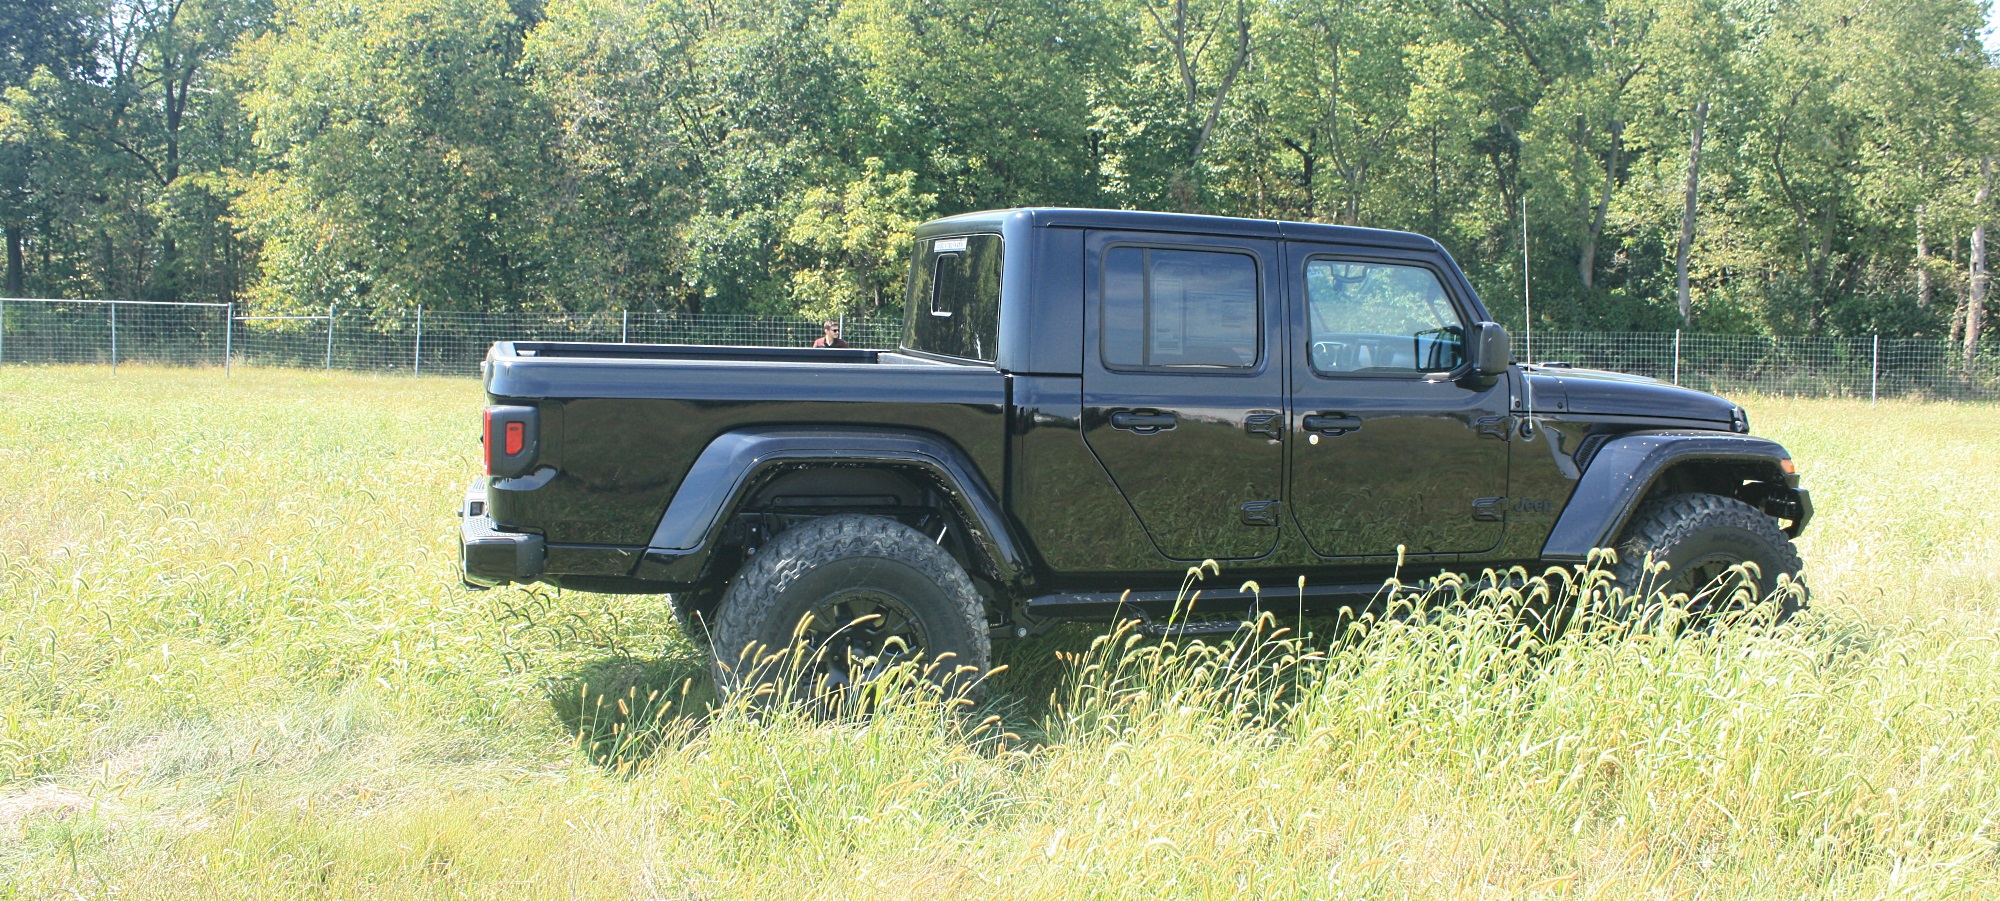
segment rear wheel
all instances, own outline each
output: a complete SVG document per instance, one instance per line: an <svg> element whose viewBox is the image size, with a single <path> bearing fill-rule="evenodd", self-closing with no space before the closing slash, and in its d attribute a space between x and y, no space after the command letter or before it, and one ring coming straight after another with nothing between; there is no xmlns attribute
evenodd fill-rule
<svg viewBox="0 0 2000 901"><path fill-rule="evenodd" d="M1612 570L1625 597L1612 614L1625 621L1639 621L1660 611L1661 600L1684 595L1687 614L1695 626L1710 626L1750 611L1758 606L1776 621L1786 620L1803 607L1803 585L1779 591L1780 575L1796 581L1804 567L1794 544L1772 518L1741 500L1703 493L1666 495L1646 502L1635 515L1618 547L1618 562Z"/></svg>
<svg viewBox="0 0 2000 901"><path fill-rule="evenodd" d="M778 695L816 701L858 697L857 692L897 668L910 665L953 699L970 695L989 666L990 648L983 601L958 563L935 542L901 523L881 517L843 514L816 519L789 529L757 550L728 588L710 626L719 688L726 695L769 687Z"/></svg>

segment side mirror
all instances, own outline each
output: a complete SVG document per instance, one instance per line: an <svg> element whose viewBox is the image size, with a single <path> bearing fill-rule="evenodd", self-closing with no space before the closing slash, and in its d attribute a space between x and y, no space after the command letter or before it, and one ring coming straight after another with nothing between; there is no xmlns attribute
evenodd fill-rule
<svg viewBox="0 0 2000 901"><path fill-rule="evenodd" d="M1474 376L1493 377L1503 375L1511 361L1511 337L1500 324L1489 321L1482 321L1473 326L1468 350Z"/></svg>

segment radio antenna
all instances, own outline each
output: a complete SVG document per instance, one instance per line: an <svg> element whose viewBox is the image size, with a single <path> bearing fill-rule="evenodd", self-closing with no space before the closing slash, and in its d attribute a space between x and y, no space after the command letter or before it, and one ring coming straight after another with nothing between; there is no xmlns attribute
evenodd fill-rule
<svg viewBox="0 0 2000 901"><path fill-rule="evenodd" d="M1524 329L1526 340L1526 348L1523 359L1524 366L1532 366L1532 301L1529 262L1528 230L1526 192L1523 185L1521 201L1522 243L1524 303ZM1524 369L1521 375L1525 405L1525 418L1521 424L1520 433L1524 441L1533 441L1535 419L1532 376Z"/></svg>
<svg viewBox="0 0 2000 901"><path fill-rule="evenodd" d="M1527 203L1526 190L1523 186L1520 204L1522 236L1524 311L1526 348L1523 361L1532 365L1533 360L1532 343L1532 334L1533 326Z"/></svg>

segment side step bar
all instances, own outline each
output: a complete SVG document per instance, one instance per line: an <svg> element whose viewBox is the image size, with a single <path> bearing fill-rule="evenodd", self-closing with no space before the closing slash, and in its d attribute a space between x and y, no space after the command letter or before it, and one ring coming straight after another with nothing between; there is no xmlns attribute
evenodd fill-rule
<svg viewBox="0 0 2000 901"><path fill-rule="evenodd" d="M1150 591L1062 593L1033 598L1025 604L1027 614L1037 618L1110 621L1128 617L1154 623L1180 614L1214 614L1264 612L1295 614L1301 612L1336 611L1341 606L1369 600L1384 592L1381 581L1305 587L1302 591L1292 586L1258 593L1226 589L1197 588L1189 594L1193 604L1185 603L1181 592L1172 590Z"/></svg>
<svg viewBox="0 0 2000 901"><path fill-rule="evenodd" d="M1385 595L1385 582L1357 582L1295 588L1287 587L1256 593L1225 589L1195 589L1193 604L1186 603L1180 591L1085 592L1052 594L1034 598L1024 605L1027 616L1039 622L1139 620L1141 633L1156 636L1203 636L1232 634L1264 612L1283 616L1336 613L1346 606L1360 612ZM1521 587L1521 579L1505 578L1502 586L1480 579L1467 586L1469 593L1497 587ZM1403 584L1399 591L1421 593L1429 588L1429 580Z"/></svg>

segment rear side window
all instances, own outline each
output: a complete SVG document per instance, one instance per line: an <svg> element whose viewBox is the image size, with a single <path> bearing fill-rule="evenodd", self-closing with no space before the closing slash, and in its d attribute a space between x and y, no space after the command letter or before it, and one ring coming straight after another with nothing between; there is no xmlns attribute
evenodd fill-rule
<svg viewBox="0 0 2000 901"><path fill-rule="evenodd" d="M1102 357L1105 366L1116 369L1199 368L1248 369L1259 360L1259 285L1257 260L1243 253L1115 246L1104 253L1102 272Z"/></svg>
<svg viewBox="0 0 2000 901"><path fill-rule="evenodd" d="M990 233L927 239L919 244L914 258L906 307L904 348L938 355L994 362L1004 253L1002 237Z"/></svg>

